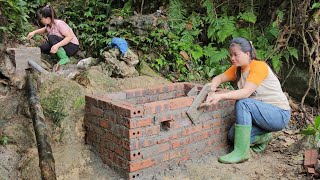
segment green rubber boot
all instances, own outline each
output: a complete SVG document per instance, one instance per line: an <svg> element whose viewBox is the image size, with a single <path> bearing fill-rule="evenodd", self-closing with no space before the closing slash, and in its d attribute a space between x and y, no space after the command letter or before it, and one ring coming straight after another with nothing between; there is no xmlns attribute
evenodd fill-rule
<svg viewBox="0 0 320 180"><path fill-rule="evenodd" d="M267 148L268 144L272 139L272 133L270 132L271 133L267 133L260 135L255 136L255 140L252 146L251 145L251 149L255 152L259 153L263 152Z"/></svg>
<svg viewBox="0 0 320 180"><path fill-rule="evenodd" d="M58 63L61 65L67 64L70 60L69 59L69 58L66 53L64 49L62 48L64 47L59 47L59 48L56 54L58 55L59 59L60 59Z"/></svg>
<svg viewBox="0 0 320 180"><path fill-rule="evenodd" d="M250 144L250 139L252 126L245 125L241 125L235 124L235 132L234 149L232 152L226 155L219 157L218 160L219 162L224 163L230 164L235 163L239 163L248 160L250 157L250 150L249 152Z"/></svg>

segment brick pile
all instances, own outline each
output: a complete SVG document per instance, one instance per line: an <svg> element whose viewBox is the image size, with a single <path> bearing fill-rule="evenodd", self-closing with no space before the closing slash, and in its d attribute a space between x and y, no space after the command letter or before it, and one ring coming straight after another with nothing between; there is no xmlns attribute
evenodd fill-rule
<svg viewBox="0 0 320 180"><path fill-rule="evenodd" d="M319 177L319 173L317 173L320 169L320 163L318 157L318 151L315 149L309 149L305 151L304 158L304 167L308 174L309 175L316 177Z"/></svg>
<svg viewBox="0 0 320 180"><path fill-rule="evenodd" d="M86 132L86 143L92 146L93 148L105 163L127 179L149 179L157 173L162 171L170 166L174 166L191 159L195 159L205 154L211 153L217 156L226 153L230 148L227 142L227 133L229 129L234 122L234 101L228 100L221 101L216 105L212 105L203 109L198 120L194 125L187 115L186 112L203 86L197 84L187 83L174 83L172 84L143 89L135 89L114 93L86 96L85 124ZM187 93L195 87L197 91L196 93Z"/></svg>

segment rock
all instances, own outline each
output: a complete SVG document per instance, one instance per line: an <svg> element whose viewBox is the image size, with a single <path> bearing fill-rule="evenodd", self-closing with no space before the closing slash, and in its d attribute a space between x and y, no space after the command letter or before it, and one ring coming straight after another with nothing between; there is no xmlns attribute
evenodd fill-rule
<svg viewBox="0 0 320 180"><path fill-rule="evenodd" d="M113 48L113 49L103 52L103 54L105 61L108 66L104 67L109 71L112 72L112 76L117 77L134 77L139 75L138 71L136 70L134 66L130 66L125 63L124 61L120 61L119 55L121 54L118 48Z"/></svg>
<svg viewBox="0 0 320 180"><path fill-rule="evenodd" d="M120 58L126 62L129 66L133 66L139 63L139 61L138 57L134 52L129 49L128 49L126 53L125 53L123 57L121 56Z"/></svg>
<svg viewBox="0 0 320 180"><path fill-rule="evenodd" d="M97 65L99 62L96 58L88 57L90 58L83 59L78 62L76 68L77 66L77 70L78 69L84 70L87 69L91 66Z"/></svg>
<svg viewBox="0 0 320 180"><path fill-rule="evenodd" d="M18 108L20 104L21 104L24 99L23 100L23 96L22 92L10 92L5 96L0 96L0 119L5 119L13 116L18 113ZM9 102L11 103L8 103Z"/></svg>
<svg viewBox="0 0 320 180"><path fill-rule="evenodd" d="M138 70L141 75L144 75L152 77L161 77L161 75L154 71L145 61L141 61L139 65Z"/></svg>
<svg viewBox="0 0 320 180"><path fill-rule="evenodd" d="M162 21L166 18L162 16L159 16L159 13L155 13L147 15L140 15L138 14L126 19L119 18L115 16L112 16L110 21L109 24L109 30L113 30L116 31L117 29L126 28L129 26L132 26L135 33L135 34L140 35L146 34L146 31L157 28L162 28L167 29L168 25Z"/></svg>
<svg viewBox="0 0 320 180"><path fill-rule="evenodd" d="M0 179L18 179L18 175L17 168L16 168L20 158L20 155L16 152L4 146L0 146L0 165L1 163L0 170Z"/></svg>
<svg viewBox="0 0 320 180"><path fill-rule="evenodd" d="M41 104L44 111L44 115L48 118L50 118L54 123L59 124L68 116L71 109L74 108L74 104L79 97L84 97L84 89L80 85L73 81L62 77L56 76L52 76L51 79L47 79L40 87L40 91L39 95Z"/></svg>
<svg viewBox="0 0 320 180"><path fill-rule="evenodd" d="M295 99L300 102L308 87L308 81L309 77L308 73L308 69L305 64L299 63L297 63L297 66L295 66L291 74L287 79L283 86L283 89L287 92ZM317 102L314 100L317 96L316 93L316 89L320 89L320 87L315 87L314 84L318 84L316 83L312 83L313 85L311 88L308 95L306 97L305 101L306 103L311 105L312 106L317 106ZM291 67L282 66L284 67L281 70L283 74L282 73L282 77L286 77L289 72ZM318 96L318 101L319 101L319 97Z"/></svg>

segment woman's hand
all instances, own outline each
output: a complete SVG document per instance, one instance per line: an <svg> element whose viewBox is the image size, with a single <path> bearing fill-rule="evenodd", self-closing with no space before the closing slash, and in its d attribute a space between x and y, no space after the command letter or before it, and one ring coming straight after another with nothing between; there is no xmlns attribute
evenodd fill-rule
<svg viewBox="0 0 320 180"><path fill-rule="evenodd" d="M51 48L50 53L51 53L55 54L58 50L59 47L57 45L53 45Z"/></svg>
<svg viewBox="0 0 320 180"><path fill-rule="evenodd" d="M222 97L221 95L223 94L217 93L212 92L210 93L209 93L205 102L206 105L213 105L217 104L221 99L222 101Z"/></svg>
<svg viewBox="0 0 320 180"><path fill-rule="evenodd" d="M210 82L212 83L209 83L211 91L214 92L217 90L217 86L216 83Z"/></svg>
<svg viewBox="0 0 320 180"><path fill-rule="evenodd" d="M27 38L28 40L32 39L35 34L35 32L33 31L31 32L27 35Z"/></svg>

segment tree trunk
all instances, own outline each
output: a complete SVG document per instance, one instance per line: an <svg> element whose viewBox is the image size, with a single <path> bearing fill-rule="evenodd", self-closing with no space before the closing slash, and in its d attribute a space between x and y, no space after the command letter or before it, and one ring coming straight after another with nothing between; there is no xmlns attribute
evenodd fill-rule
<svg viewBox="0 0 320 180"><path fill-rule="evenodd" d="M41 176L43 180L56 180L55 167L55 163L50 144L48 142L47 137L47 133L46 135L47 130L46 126L44 122L44 116L42 108L37 96L35 87L33 85L33 80L31 70L26 70L27 72L27 91L29 103L29 107L33 122L34 129L36 137L38 151L39 157L39 165L41 172Z"/></svg>

